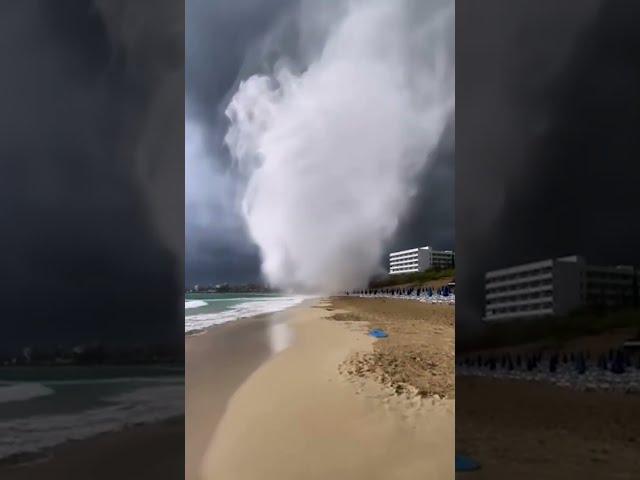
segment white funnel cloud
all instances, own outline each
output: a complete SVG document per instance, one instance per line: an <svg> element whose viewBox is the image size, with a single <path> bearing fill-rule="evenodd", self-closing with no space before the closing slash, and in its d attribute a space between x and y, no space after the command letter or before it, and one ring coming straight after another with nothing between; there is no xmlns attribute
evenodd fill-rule
<svg viewBox="0 0 640 480"><path fill-rule="evenodd" d="M378 269L385 247L410 203L418 173L426 167L454 107L454 74L452 52L453 24L453 2L432 2L426 11L423 2L369 0L348 2L327 30L324 46L319 55L301 72L293 71L282 59L269 75L255 75L241 82L226 111L231 123L225 139L233 157L248 179L242 207L250 235L260 248L263 274L270 283L279 287L328 293L363 285Z"/></svg>

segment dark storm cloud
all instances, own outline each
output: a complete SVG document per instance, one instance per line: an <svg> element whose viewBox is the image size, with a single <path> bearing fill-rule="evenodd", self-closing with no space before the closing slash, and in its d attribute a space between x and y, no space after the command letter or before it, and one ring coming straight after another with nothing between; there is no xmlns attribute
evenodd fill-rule
<svg viewBox="0 0 640 480"><path fill-rule="evenodd" d="M260 270L257 248L249 241L239 210L239 196L240 180L232 168L228 152L223 146L223 139L227 126L224 110L234 88L241 79L264 68L269 60L274 61L276 56L269 54L269 45L277 44L277 52L295 51L296 38L291 21L298 5L298 1L282 0L268 2L258 1L225 1L187 0L186 5L186 69L187 101L186 232L186 284L254 281L259 278Z"/></svg>
<svg viewBox="0 0 640 480"><path fill-rule="evenodd" d="M640 62L638 54L640 43L640 3L619 1L600 2L465 2L457 4L457 68L458 142L456 146L456 223L458 252L458 338L464 338L477 324L482 311L483 274L486 270L524 261L574 253L583 254L592 262L640 264L640 254L637 248L640 237L640 202L636 202L640 147L637 131L640 107Z"/></svg>
<svg viewBox="0 0 640 480"><path fill-rule="evenodd" d="M283 57L302 66L322 48L322 39L341 2L327 2L320 8L312 2L306 3L295 0L233 2L229 1L211 2L203 0L187 0L186 70L187 92L187 130L194 130L203 137L201 147L187 157L186 234L186 284L211 283L226 281L253 281L260 277L258 249L249 240L238 206L240 182L230 165L228 151L222 145L228 124L223 112L238 82L257 72L268 71L273 64ZM440 248L453 248L454 125L452 121L429 166L417 181L417 192L410 211L402 221L397 234L390 245L391 249L427 243ZM187 131L187 149L189 153L190 135ZM453 55L453 34L449 53ZM315 9L312 16L304 8Z"/></svg>
<svg viewBox="0 0 640 480"><path fill-rule="evenodd" d="M225 108L221 103L229 94L237 81L243 66L253 57L256 62L261 60L255 57L260 49L261 40L291 13L298 4L297 0L279 0L267 2L256 0L245 0L240 2L231 0L214 1L200 0L186 0L186 61L187 101L190 115L209 124L214 124L220 120L219 116ZM256 65L250 65L246 68L256 68Z"/></svg>
<svg viewBox="0 0 640 480"><path fill-rule="evenodd" d="M433 153L432 163L423 172L417 182L417 192L411 203L411 207L405 218L401 222L397 233L391 245L389 250L400 250L425 245L438 249L455 249L454 212L455 158L455 129L453 115L442 137L437 148Z"/></svg>
<svg viewBox="0 0 640 480"><path fill-rule="evenodd" d="M4 112L0 118L2 171L0 175L2 276L0 282L4 346L101 340L139 343L182 340L181 315L183 199L183 43L182 9L169 2L155 2L153 11L131 2L23 2L4 2L0 8L0 61L4 73L0 79L0 103Z"/></svg>

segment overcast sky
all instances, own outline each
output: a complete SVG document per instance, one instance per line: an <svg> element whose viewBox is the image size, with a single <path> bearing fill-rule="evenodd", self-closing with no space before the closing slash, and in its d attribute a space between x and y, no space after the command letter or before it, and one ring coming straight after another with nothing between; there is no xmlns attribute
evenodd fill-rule
<svg viewBox="0 0 640 480"><path fill-rule="evenodd" d="M0 177L0 248L2 252L0 281L2 320L10 326L3 328L1 347L105 340L141 343L183 340L182 294L184 137L183 24L181 4L169 1L155 2L152 10L135 1L94 1L54 2L27 0L0 4L0 61L4 72L0 79L1 172Z"/></svg>
<svg viewBox="0 0 640 480"><path fill-rule="evenodd" d="M640 204L637 200L640 174L640 137L638 133L638 113L640 109L640 29L640 6L639 2L580 0L565 2L542 2L499 0L475 1L463 0L456 4L456 49L457 85L456 204L457 276L457 338L462 339L479 327L483 308L483 275L487 270L561 255L582 254L593 263L640 264Z"/></svg>
<svg viewBox="0 0 640 480"><path fill-rule="evenodd" d="M125 326L145 340L160 332L182 334L181 286L185 283L258 280L261 262L237 210L243 180L233 168L222 140L228 126L222 115L240 79L269 69L283 55L302 68L325 32L301 23L297 1L186 1L186 38L181 6L174 2L156 2L152 12L126 1L91 1L56 4L35 0L2 3L0 16L1 63L0 95L3 107L1 191L3 319L21 318L2 339L20 343L74 331L78 338L113 335ZM508 0L458 1L456 7L457 121L451 117L428 170L422 172L416 196L388 248L404 248L426 243L446 249L456 244L458 273L458 320L476 326L482 311L482 276L487 269L552 256L579 253L598 263L640 263L640 202L636 202L639 152L640 68L638 64L640 5L636 2L585 0L546 3ZM186 105L186 193L183 189L184 101ZM186 99L182 81L182 68L186 71ZM186 39L186 66L181 52ZM186 281L181 274L186 257Z"/></svg>
<svg viewBox="0 0 640 480"><path fill-rule="evenodd" d="M232 1L187 0L186 19L187 159L186 164L186 282L189 286L195 283L239 282L260 280L260 260L256 246L252 243L239 211L242 180L233 167L223 139L229 125L223 113L239 82L254 74L270 70L274 62L283 57L304 69L307 56L322 47L323 29L305 23L301 10L310 6L293 0L260 1L256 0ZM419 187L408 214L402 219L397 233L388 246L390 250L428 244L438 248L454 248L453 212L455 123L452 116L429 168L424 170L417 182ZM326 12L339 7L342 2L326 2ZM422 8L425 2L410 2L414 8Z"/></svg>

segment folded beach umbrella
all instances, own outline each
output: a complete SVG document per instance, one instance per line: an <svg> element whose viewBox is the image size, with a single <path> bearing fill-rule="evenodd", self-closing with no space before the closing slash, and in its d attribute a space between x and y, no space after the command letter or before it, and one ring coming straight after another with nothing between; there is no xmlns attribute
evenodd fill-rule
<svg viewBox="0 0 640 480"><path fill-rule="evenodd" d="M476 461L468 457L461 455L455 454L455 472L466 472L478 470L480 468L480 464Z"/></svg>
<svg viewBox="0 0 640 480"><path fill-rule="evenodd" d="M380 329L372 329L369 333L370 336L377 338L386 338L388 335L384 330Z"/></svg>

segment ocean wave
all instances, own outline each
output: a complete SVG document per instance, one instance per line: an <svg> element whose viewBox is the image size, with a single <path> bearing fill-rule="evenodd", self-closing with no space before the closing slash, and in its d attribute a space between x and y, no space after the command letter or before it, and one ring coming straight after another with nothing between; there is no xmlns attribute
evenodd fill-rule
<svg viewBox="0 0 640 480"><path fill-rule="evenodd" d="M151 387L142 387L130 392L113 395L104 398L109 404L108 406L87 410L72 414L40 415L0 422L0 459L26 453L35 453L71 440L85 439L101 433L120 430L128 426L155 422L184 414L184 384L176 381L176 384Z"/></svg>
<svg viewBox="0 0 640 480"><path fill-rule="evenodd" d="M207 302L206 302L202 300L185 300L185 309L192 309L207 306Z"/></svg>
<svg viewBox="0 0 640 480"><path fill-rule="evenodd" d="M281 311L299 304L306 299L313 298L309 296L299 295L298 296L282 297L274 297L255 299L234 305L228 309L220 312L189 315L185 317L185 332L204 329L214 325L218 325L243 318L244 318Z"/></svg>
<svg viewBox="0 0 640 480"><path fill-rule="evenodd" d="M52 389L40 383L20 383L0 384L0 404L9 402L22 401L34 398L50 395L54 393Z"/></svg>
<svg viewBox="0 0 640 480"><path fill-rule="evenodd" d="M173 384L177 381L175 377L118 377L97 379L93 378L89 379L59 380L48 380L45 382L47 386L59 386L82 385L118 384L134 383L139 384L147 383L158 384Z"/></svg>
<svg viewBox="0 0 640 480"><path fill-rule="evenodd" d="M270 295L252 295L254 296L240 297L229 297L207 298L200 298L196 300L195 299L191 300L185 300L185 302L198 301L202 301L208 304L214 302L224 302L246 300L246 301L255 300L272 299L283 298L279 297Z"/></svg>

